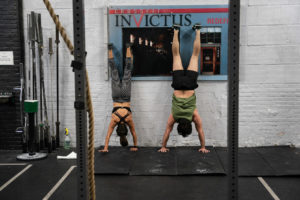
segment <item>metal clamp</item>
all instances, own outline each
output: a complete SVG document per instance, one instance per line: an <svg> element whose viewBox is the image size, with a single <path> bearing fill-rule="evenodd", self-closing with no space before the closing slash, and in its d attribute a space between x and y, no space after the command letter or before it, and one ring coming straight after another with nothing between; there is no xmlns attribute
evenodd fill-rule
<svg viewBox="0 0 300 200"><path fill-rule="evenodd" d="M78 61L73 60L71 63L71 68L72 66L73 70L74 73L74 69L79 70L81 70L83 66L83 63Z"/></svg>
<svg viewBox="0 0 300 200"><path fill-rule="evenodd" d="M77 110L84 110L85 106L85 103L82 101L75 101L74 104L74 108Z"/></svg>

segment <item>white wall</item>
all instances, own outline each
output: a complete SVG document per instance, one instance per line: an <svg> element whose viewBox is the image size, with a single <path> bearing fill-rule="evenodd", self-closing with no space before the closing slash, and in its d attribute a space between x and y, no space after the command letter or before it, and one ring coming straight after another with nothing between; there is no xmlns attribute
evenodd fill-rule
<svg viewBox="0 0 300 200"><path fill-rule="evenodd" d="M242 1L241 16L241 35L240 62L241 66L240 75L240 145L244 146L288 144L300 145L299 123L300 119L300 104L299 100L300 94L300 41L299 37L300 33L300 1L294 0L279 0L275 1L259 0L250 0L246 1Z"/></svg>
<svg viewBox="0 0 300 200"><path fill-rule="evenodd" d="M300 147L300 103L299 99L300 95L300 37L300 0L277 0L272 2L265 0L241 0L241 6L240 89L240 146L251 146L293 144ZM95 139L96 146L103 145L111 113L112 105L110 86L110 82L105 80L105 73L107 53L106 48L107 37L106 10L108 5L206 5L228 4L226 0L188 0L184 1L174 0L149 0L145 1L139 0L133 0L129 3L122 0L101 1L89 0L86 4L86 34L87 66L90 77L94 105L96 134ZM132 85L132 109L140 146L160 146L166 122L171 108L171 98L172 90L170 86L171 81L134 81ZM227 114L227 81L199 81L199 87L196 91L197 99L197 107L202 118L207 145L226 146ZM60 42L60 76L61 128L67 127L70 131L73 145L75 145L75 114L73 106L74 98L74 75L70 67L71 57L65 44ZM42 20L44 31L44 39L46 45L48 36L55 37L55 28L41 0L24 1L24 25L27 30L26 14L32 11L42 13ZM70 38L73 38L72 5L72 0L50 0ZM194 128L192 136L184 139L173 130L168 145L199 145L197 134ZM114 133L109 144L119 145L118 137ZM55 96L49 96L48 100L55 102ZM45 61L49 59L45 53ZM47 84L51 83L48 76ZM44 52L47 52L47 45ZM46 69L49 75L49 68Z"/></svg>

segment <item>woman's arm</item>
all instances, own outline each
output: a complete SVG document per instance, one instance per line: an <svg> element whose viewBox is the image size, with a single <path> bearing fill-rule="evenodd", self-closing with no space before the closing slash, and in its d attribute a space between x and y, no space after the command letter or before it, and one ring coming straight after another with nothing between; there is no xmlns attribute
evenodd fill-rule
<svg viewBox="0 0 300 200"><path fill-rule="evenodd" d="M132 151L136 151L138 150L137 145L137 135L136 135L134 123L131 116L130 117L130 118L128 122L127 122L130 129L131 134L132 134L134 145L135 146L129 149Z"/></svg>
<svg viewBox="0 0 300 200"><path fill-rule="evenodd" d="M162 152L166 152L170 150L166 148L167 143L169 138L169 136L173 128L175 121L172 114L171 113L168 119L166 128L163 138L162 146L160 150L157 151Z"/></svg>
<svg viewBox="0 0 300 200"><path fill-rule="evenodd" d="M98 151L103 152L108 152L108 147L110 138L116 125L116 123L113 118L112 118L109 125L105 141L105 144L104 149Z"/></svg>

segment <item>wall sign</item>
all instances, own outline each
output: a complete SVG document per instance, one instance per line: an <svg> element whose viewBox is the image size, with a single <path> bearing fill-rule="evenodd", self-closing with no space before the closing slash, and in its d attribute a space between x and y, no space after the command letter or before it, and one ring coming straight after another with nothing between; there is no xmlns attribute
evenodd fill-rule
<svg viewBox="0 0 300 200"><path fill-rule="evenodd" d="M210 80L227 80L227 60L228 16L228 9L227 5L217 6L111 6L108 11L109 15L108 20L109 28L108 32L109 42L114 44L114 54L116 63L122 73L123 68L126 43L133 43L134 66L133 77L139 80L170 80L172 68L172 54L171 50L173 35L172 24L180 24L180 49L183 66L187 68L193 48L193 43L195 35L192 26L196 23L201 23L202 27L201 32L201 52L199 62L199 79Z"/></svg>
<svg viewBox="0 0 300 200"><path fill-rule="evenodd" d="M14 65L13 52L14 51L0 51L0 65Z"/></svg>

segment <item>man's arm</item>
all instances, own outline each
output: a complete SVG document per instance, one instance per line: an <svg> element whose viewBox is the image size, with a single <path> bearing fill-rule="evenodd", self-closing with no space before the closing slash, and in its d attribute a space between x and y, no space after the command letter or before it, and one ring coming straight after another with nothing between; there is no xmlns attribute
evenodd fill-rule
<svg viewBox="0 0 300 200"><path fill-rule="evenodd" d="M101 152L108 152L108 147L110 138L116 125L116 123L113 118L112 118L109 125L105 141L105 145L103 150L98 150Z"/></svg>
<svg viewBox="0 0 300 200"><path fill-rule="evenodd" d="M175 121L172 114L171 113L168 119L166 128L163 138L162 146L160 150L157 151L162 152L166 152L170 150L166 148L167 143L169 138L169 136L173 128Z"/></svg>
<svg viewBox="0 0 300 200"><path fill-rule="evenodd" d="M202 121L199 114L197 110L195 110L194 113L193 120L195 124L196 129L198 133L199 140L201 145L201 149L200 147L199 152L206 153L207 153L210 151L205 148L205 139L204 132L202 126Z"/></svg>
<svg viewBox="0 0 300 200"><path fill-rule="evenodd" d="M132 116L131 118L128 122L128 123L130 130L131 133L133 138L134 145L135 146L129 149L132 151L136 151L138 150L137 145L137 136L135 130L134 121L133 123Z"/></svg>

